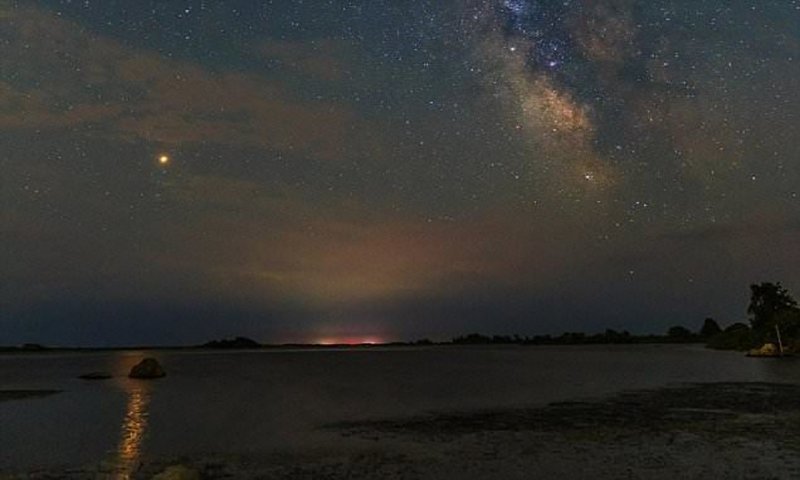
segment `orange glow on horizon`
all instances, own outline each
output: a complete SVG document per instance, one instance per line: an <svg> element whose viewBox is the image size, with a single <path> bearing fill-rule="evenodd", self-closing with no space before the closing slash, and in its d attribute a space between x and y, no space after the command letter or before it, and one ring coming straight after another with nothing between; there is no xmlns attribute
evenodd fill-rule
<svg viewBox="0 0 800 480"><path fill-rule="evenodd" d="M324 337L313 342L314 344L321 345L346 345L350 346L363 345L372 345L386 343L386 340L382 338L374 336L367 336L365 337Z"/></svg>

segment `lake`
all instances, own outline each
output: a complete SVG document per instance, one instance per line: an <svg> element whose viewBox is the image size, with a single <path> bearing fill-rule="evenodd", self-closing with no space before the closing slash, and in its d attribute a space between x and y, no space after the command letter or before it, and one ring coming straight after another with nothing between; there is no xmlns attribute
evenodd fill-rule
<svg viewBox="0 0 800 480"><path fill-rule="evenodd" d="M342 441L336 433L317 428L331 422L411 415L433 411L543 405L553 401L598 397L629 389L649 388L689 382L756 381L800 383L800 370L795 362L745 358L740 353L711 351L696 345L643 345L631 346L517 347L471 347L367 348L340 350L188 351L9 354L0 356L0 389L56 389L64 392L45 397L0 402L0 473L75 467L103 461L117 463L123 468L147 456L201 455L207 453L259 454L283 449L325 447ZM145 356L157 357L169 375L153 382L126 379L129 368ZM88 381L76 378L83 373L106 370L116 375L112 380Z"/></svg>

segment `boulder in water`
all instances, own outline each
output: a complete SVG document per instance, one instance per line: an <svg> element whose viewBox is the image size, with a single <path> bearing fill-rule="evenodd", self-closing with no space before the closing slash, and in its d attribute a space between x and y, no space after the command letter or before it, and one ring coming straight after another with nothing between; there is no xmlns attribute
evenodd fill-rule
<svg viewBox="0 0 800 480"><path fill-rule="evenodd" d="M140 362L133 366L129 374L129 378L144 379L152 379L164 377L166 374L159 362L153 358L145 358Z"/></svg>

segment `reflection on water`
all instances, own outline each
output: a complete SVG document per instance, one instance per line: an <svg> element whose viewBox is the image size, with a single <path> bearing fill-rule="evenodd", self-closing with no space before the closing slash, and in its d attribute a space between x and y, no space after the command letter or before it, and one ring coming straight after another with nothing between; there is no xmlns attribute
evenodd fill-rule
<svg viewBox="0 0 800 480"><path fill-rule="evenodd" d="M141 455L142 443L147 426L148 406L150 399L150 392L143 388L134 388L129 393L125 416L122 423L120 435L120 442L117 450L118 474L116 478L123 480L130 479L136 468Z"/></svg>
<svg viewBox="0 0 800 480"><path fill-rule="evenodd" d="M116 450L116 473L115 478L119 480L128 480L133 477L138 467L142 451L143 442L148 424L148 409L151 397L151 385L145 381L126 380L122 384L128 395L125 414L121 423L119 444Z"/></svg>

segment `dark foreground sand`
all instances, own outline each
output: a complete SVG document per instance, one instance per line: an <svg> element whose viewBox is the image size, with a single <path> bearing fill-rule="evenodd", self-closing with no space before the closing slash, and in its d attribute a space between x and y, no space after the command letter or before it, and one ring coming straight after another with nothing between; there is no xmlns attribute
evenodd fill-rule
<svg viewBox="0 0 800 480"><path fill-rule="evenodd" d="M559 403L540 408L452 413L319 426L341 437L341 449L278 453L257 458L243 457L151 459L140 465L132 478L150 478L177 463L186 468L170 470L177 475L161 478L343 479L647 479L800 479L800 385L757 383L692 384L656 390L628 392L599 401ZM96 467L72 472L41 472L14 478L120 478Z"/></svg>

